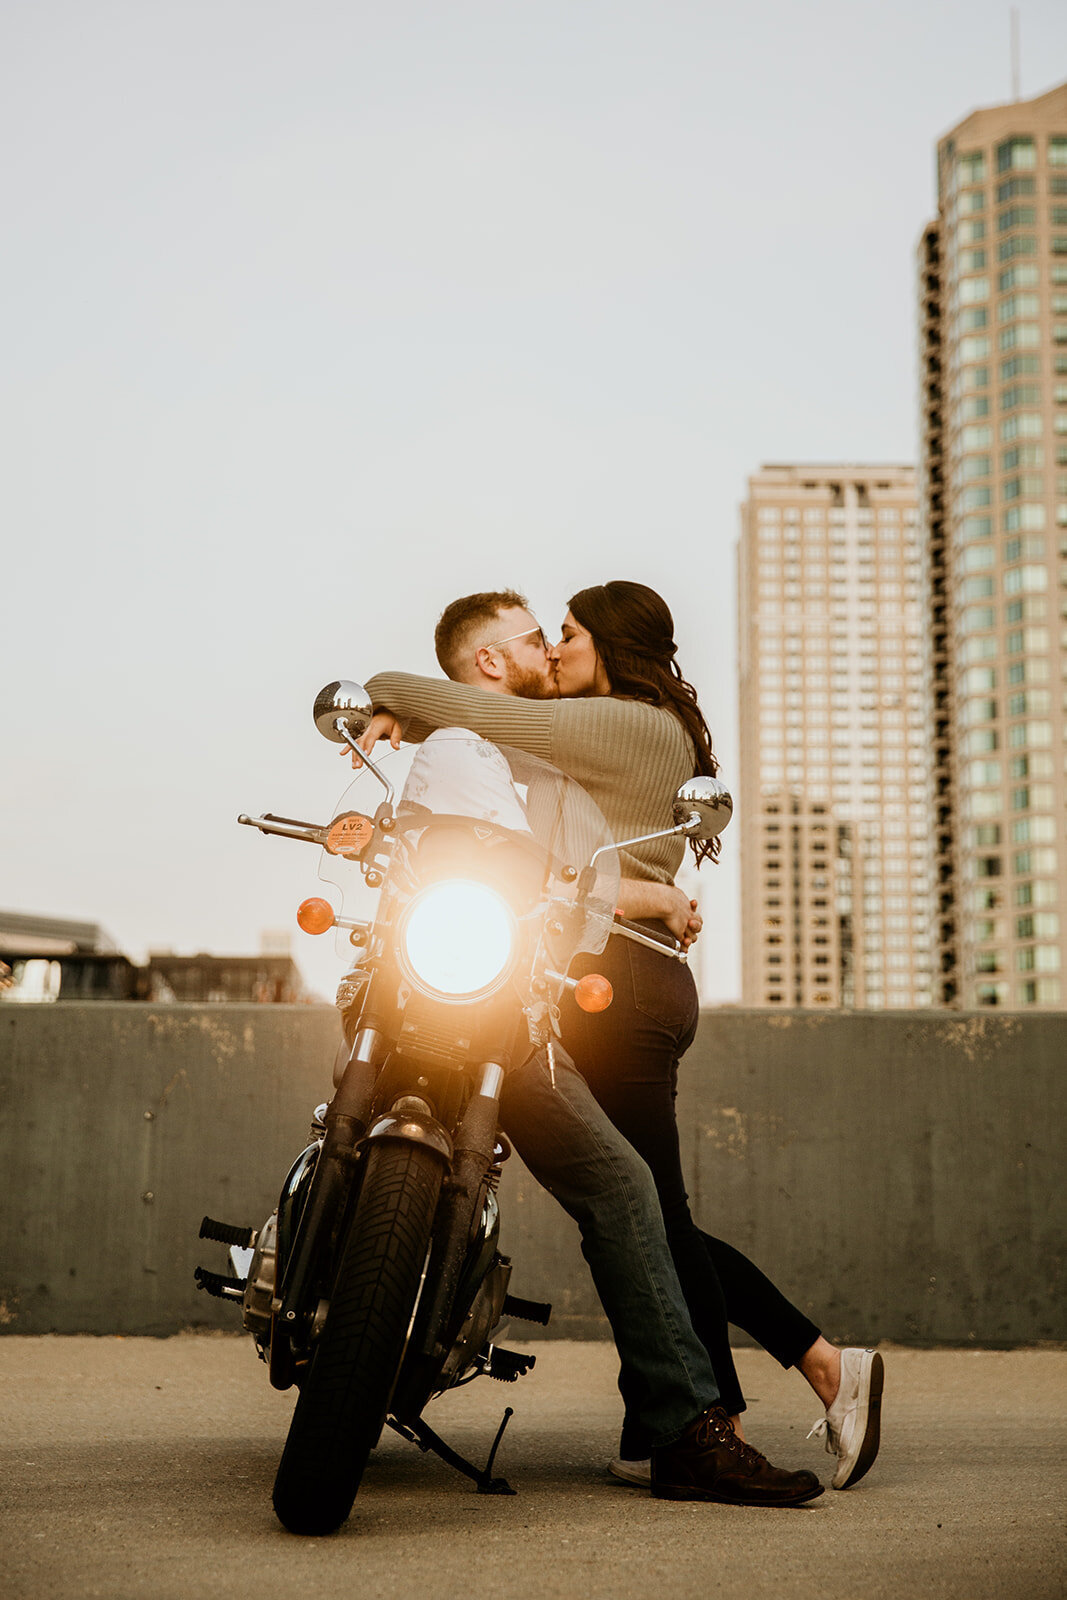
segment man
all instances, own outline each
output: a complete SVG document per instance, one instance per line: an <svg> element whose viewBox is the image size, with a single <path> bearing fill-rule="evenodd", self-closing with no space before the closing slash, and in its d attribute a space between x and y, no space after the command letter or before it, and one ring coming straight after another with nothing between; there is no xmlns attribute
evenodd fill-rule
<svg viewBox="0 0 1067 1600"><path fill-rule="evenodd" d="M620 1358L619 1384L628 1411L652 1441L652 1492L655 1497L787 1506L814 1498L823 1488L812 1473L780 1470L736 1437L718 1401L718 1390L708 1354L694 1331L667 1244L657 1192L649 1169L614 1127L565 1053L559 1050L553 1084L542 1052L508 1073L501 1101L502 1123L529 1169L580 1225L583 1251L612 1328ZM466 597L446 609L437 630L438 659L453 682L440 688L402 674L385 674L367 683L374 704L403 713L409 736L423 738L445 719L464 726L489 717L494 741L519 745L550 760L551 748L532 749L527 716L505 703L512 697L555 699L554 675L543 633L520 594L504 591ZM679 915L679 892L664 883L629 882L622 903L631 916ZM391 715L376 715L361 742L370 750L378 736L399 744L401 723ZM419 709L427 694L435 702L433 723ZM471 690L487 690L503 702L498 706ZM631 836L609 815L616 837Z"/></svg>
<svg viewBox="0 0 1067 1600"><path fill-rule="evenodd" d="M435 634L437 660L450 680L504 695L531 700L559 699L555 672L543 631L527 607L525 597L513 590L477 593L452 602L441 615ZM624 876L620 884L618 906L628 919L659 919L666 923L685 946L691 945L703 926L696 904L674 885ZM387 712L379 712L362 741L370 750L378 739L387 737L395 749L401 741L401 721ZM487 643L500 630L505 636Z"/></svg>

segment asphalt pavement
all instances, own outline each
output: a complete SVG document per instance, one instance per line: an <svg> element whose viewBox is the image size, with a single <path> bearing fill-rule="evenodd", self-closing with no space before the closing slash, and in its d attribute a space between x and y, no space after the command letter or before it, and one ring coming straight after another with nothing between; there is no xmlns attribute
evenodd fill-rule
<svg viewBox="0 0 1067 1600"><path fill-rule="evenodd" d="M269 1495L294 1398L272 1390L249 1340L239 1336L190 1334L164 1339L0 1337L0 1594L7 1600L286 1600L305 1597L541 1600L670 1600L712 1596L742 1600L977 1600L1006 1594L1037 1600L1066 1594L1067 1351L918 1351L887 1347L882 1453L863 1483L793 1510L770 1510L657 1502L607 1475L620 1415L613 1348L603 1344L537 1342L535 1372L511 1386L484 1379L430 1407L426 1417L456 1447L482 1461L505 1405L516 1408L496 1464L519 1492L512 1498L482 1496L440 1462L388 1432L372 1460L349 1524L327 1540L293 1538L274 1519ZM804 1383L759 1352L739 1351L737 1365L749 1396L748 1436L778 1464L814 1467L829 1485L832 1461L806 1433L821 1411Z"/></svg>

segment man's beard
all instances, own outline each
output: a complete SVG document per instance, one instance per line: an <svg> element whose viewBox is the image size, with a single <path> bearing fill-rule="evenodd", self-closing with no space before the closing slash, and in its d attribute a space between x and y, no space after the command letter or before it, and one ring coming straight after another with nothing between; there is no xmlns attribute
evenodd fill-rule
<svg viewBox="0 0 1067 1600"><path fill-rule="evenodd" d="M507 656L505 681L508 693L516 696L540 700L560 697L554 673L545 674L534 669L520 667L511 656Z"/></svg>

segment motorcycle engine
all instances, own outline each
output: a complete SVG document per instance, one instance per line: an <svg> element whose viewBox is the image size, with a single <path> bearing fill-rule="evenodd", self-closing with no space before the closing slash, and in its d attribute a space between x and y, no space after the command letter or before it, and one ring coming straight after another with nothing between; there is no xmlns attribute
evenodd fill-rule
<svg viewBox="0 0 1067 1600"><path fill-rule="evenodd" d="M243 1302L243 1321L245 1329L252 1335L262 1354L269 1345L271 1326L271 1307L275 1286L277 1242L277 1212L274 1211L260 1230L249 1267Z"/></svg>

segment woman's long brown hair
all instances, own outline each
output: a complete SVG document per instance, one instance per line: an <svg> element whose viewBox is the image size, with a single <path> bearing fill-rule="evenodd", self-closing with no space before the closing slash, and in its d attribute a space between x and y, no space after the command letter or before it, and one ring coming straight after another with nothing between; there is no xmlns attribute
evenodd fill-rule
<svg viewBox="0 0 1067 1600"><path fill-rule="evenodd" d="M698 703L696 690L683 676L675 658L674 621L667 604L657 592L642 584L623 579L581 590L568 602L573 616L590 633L614 695L643 701L673 711L692 740L697 772L716 776L719 764L713 750L711 734ZM690 840L697 862L718 856L720 845L718 837L710 841Z"/></svg>

